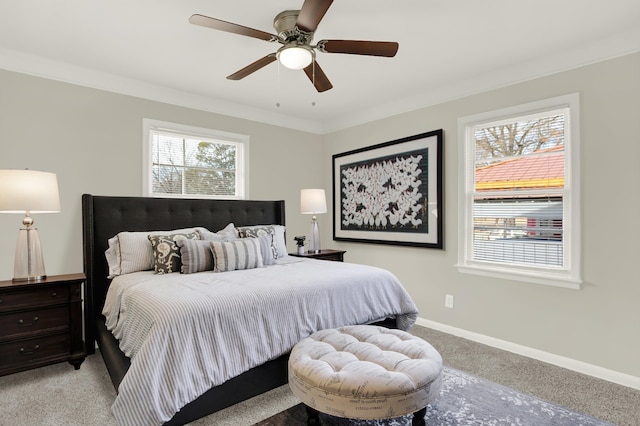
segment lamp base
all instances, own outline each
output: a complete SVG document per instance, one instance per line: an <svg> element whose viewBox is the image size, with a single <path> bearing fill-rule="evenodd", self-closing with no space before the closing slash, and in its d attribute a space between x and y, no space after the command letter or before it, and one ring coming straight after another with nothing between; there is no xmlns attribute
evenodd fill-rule
<svg viewBox="0 0 640 426"><path fill-rule="evenodd" d="M46 275L41 245L38 233L36 228L27 227L19 230L19 234L16 244L14 267L14 282L23 282L40 281L45 279Z"/></svg>
<svg viewBox="0 0 640 426"><path fill-rule="evenodd" d="M12 278L12 282L19 282L23 283L28 282L38 282L46 280L47 276L48 275L38 275L40 276L24 277L16 277Z"/></svg>
<svg viewBox="0 0 640 426"><path fill-rule="evenodd" d="M318 253L320 250L320 238L316 215L312 216L311 231L311 236L310 240L309 251L313 253Z"/></svg>

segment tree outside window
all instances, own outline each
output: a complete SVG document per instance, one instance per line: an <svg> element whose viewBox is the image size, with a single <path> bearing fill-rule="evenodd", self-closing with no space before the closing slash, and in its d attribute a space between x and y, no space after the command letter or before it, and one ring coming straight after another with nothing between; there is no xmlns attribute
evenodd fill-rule
<svg viewBox="0 0 640 426"><path fill-rule="evenodd" d="M149 128L149 184L151 196L190 196L206 198L243 198L243 161L245 145L236 141L190 134L179 129Z"/></svg>

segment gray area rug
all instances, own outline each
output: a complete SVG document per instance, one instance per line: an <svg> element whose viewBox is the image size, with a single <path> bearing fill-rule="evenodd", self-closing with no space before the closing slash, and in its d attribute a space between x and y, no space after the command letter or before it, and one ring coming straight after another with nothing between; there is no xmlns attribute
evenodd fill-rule
<svg viewBox="0 0 640 426"><path fill-rule="evenodd" d="M473 376L452 368L445 367L443 371L443 383L439 397L428 406L425 418L427 425L449 426L458 425L469 425L576 426L612 426L612 424L575 412L478 377ZM350 420L321 414L322 426L411 426L411 415L393 419L374 421ZM306 414L303 404L298 405L256 424L260 426L294 426L306 424Z"/></svg>

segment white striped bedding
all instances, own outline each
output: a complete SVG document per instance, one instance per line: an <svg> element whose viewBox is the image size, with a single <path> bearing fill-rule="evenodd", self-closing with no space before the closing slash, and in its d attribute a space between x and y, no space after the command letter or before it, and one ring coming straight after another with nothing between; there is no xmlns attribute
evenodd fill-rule
<svg viewBox="0 0 640 426"><path fill-rule="evenodd" d="M139 272L116 277L111 284L103 310L107 326L120 341L120 347L131 360L131 366L120 385L112 410L119 425L158 425L170 420L179 409L212 387L290 351L299 340L320 329L373 322L391 316L397 316L399 327L407 330L417 319L417 308L396 277L387 271L378 268L354 264L285 257L268 267L219 273L203 272L188 275L176 273L155 276L152 272Z"/></svg>

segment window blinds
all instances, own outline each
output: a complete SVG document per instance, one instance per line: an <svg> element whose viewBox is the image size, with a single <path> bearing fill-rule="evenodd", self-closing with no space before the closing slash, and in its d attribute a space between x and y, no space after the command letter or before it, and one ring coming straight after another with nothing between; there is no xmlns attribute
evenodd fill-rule
<svg viewBox="0 0 640 426"><path fill-rule="evenodd" d="M473 143L468 164L474 164L475 172L466 176L473 181L467 183L472 201L472 238L468 240L471 259L475 261L526 266L541 266L549 268L562 268L564 264L564 241L565 153L565 131L568 109L561 109L490 123L484 123L473 128Z"/></svg>
<svg viewBox="0 0 640 426"><path fill-rule="evenodd" d="M170 132L166 131L151 130L152 158L152 187L154 193L177 195L191 195L232 196L236 195L236 186L237 144Z"/></svg>

